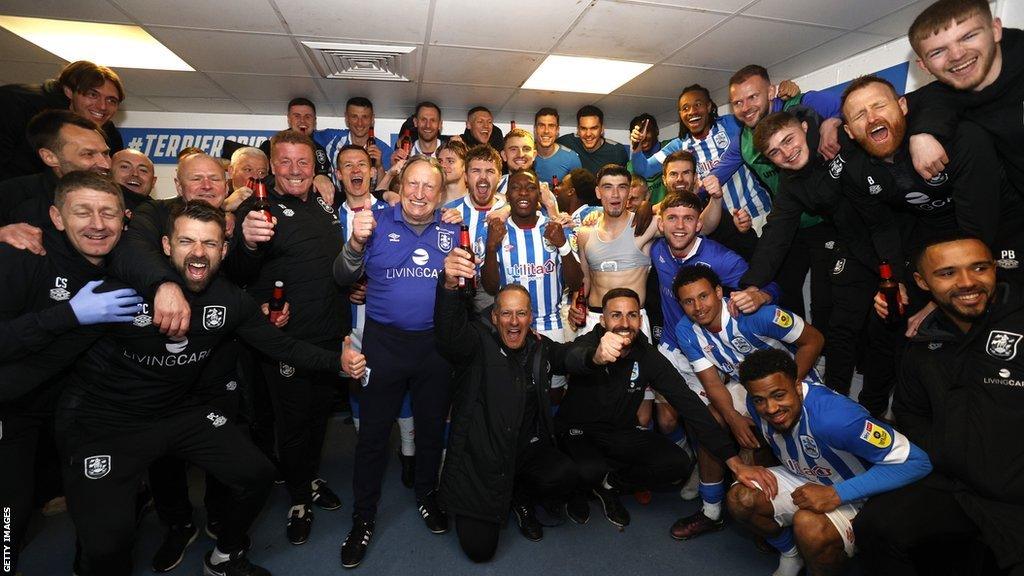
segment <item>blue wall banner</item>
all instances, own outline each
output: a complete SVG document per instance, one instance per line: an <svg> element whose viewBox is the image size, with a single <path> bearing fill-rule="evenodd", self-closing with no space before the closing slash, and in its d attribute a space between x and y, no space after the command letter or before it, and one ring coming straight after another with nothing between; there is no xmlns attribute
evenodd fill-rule
<svg viewBox="0 0 1024 576"><path fill-rule="evenodd" d="M891 67L874 72L873 75L878 76L887 80L892 83L899 95L903 95L906 91L906 87L910 62L905 62ZM832 92L839 96L842 92L852 81L848 81L829 88L824 91L828 92Z"/></svg>
<svg viewBox="0 0 1024 576"><path fill-rule="evenodd" d="M277 132L273 130L226 130L204 129L154 128L129 128L121 127L119 130L127 147L139 150L144 153L156 164L177 164L177 155L179 151L190 146L195 146L214 157L220 157L226 140L230 140L246 145L257 147Z"/></svg>

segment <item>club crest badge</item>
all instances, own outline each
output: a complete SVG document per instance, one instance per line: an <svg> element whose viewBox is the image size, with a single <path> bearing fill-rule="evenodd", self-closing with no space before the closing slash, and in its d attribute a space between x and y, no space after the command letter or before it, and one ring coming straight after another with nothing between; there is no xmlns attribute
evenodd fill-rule
<svg viewBox="0 0 1024 576"><path fill-rule="evenodd" d="M292 377L295 373L295 368L282 362L279 365L279 371L281 375L286 378Z"/></svg>
<svg viewBox="0 0 1024 576"><path fill-rule="evenodd" d="M803 452L809 457L815 459L820 458L820 451L814 439L807 435L800 435L799 438Z"/></svg>
<svg viewBox="0 0 1024 576"><path fill-rule="evenodd" d="M743 336L738 336L730 340L735 349L742 354L749 354L753 352L754 348Z"/></svg>
<svg viewBox="0 0 1024 576"><path fill-rule="evenodd" d="M452 249L453 243L453 235L450 231L442 229L438 229L437 245L439 250L444 252L448 252Z"/></svg>
<svg viewBox="0 0 1024 576"><path fill-rule="evenodd" d="M713 140L717 148L722 149L727 149L730 144L730 139L727 133L723 132L718 133L713 136Z"/></svg>
<svg viewBox="0 0 1024 576"><path fill-rule="evenodd" d="M112 467L111 455L96 455L84 459L84 474L86 478L94 480L100 479L108 475Z"/></svg>
<svg viewBox="0 0 1024 576"><path fill-rule="evenodd" d="M215 305L204 306L203 315L203 327L207 330L212 330L224 327L226 316L226 310L225 306Z"/></svg>
<svg viewBox="0 0 1024 576"><path fill-rule="evenodd" d="M841 155L837 155L829 164L829 173L833 179L839 179L844 168L845 162Z"/></svg>
<svg viewBox="0 0 1024 576"><path fill-rule="evenodd" d="M1021 334L998 330L994 330L990 332L986 348L987 353L991 356L1004 360L1012 360L1016 355L1017 351L1017 347L1022 338Z"/></svg>

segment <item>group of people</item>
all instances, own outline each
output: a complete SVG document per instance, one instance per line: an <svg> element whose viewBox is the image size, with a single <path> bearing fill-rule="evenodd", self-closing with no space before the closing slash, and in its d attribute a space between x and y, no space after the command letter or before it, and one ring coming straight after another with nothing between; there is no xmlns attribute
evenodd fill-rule
<svg viewBox="0 0 1024 576"><path fill-rule="evenodd" d="M287 127L258 148L238 145L222 160L193 147L180 152L173 199L150 198L156 179L150 158L124 146L112 119L126 93L116 71L80 60L41 86L0 86L7 121L0 135L0 339L0 458L13 473L0 476L6 530L3 571L14 573L33 509L63 496L77 533L76 575L130 575L137 521L151 505L167 528L152 570L173 571L200 533L188 493L188 465L206 471L205 531L217 544L203 558L207 576L269 575L251 559L249 531L277 481L291 498L284 535L295 546L309 540L316 513L344 506L319 469L330 415L347 404L356 429L351 530L340 545L341 566L358 567L371 545L396 420L402 477L428 530L446 534L452 518L461 549L476 563L492 560L508 518L530 541L544 538L538 510L585 525L592 501L620 529L631 522L624 494L649 503L652 489L700 499L699 510L671 525L670 537L687 541L736 521L779 555L778 576L837 574L856 552L867 574L1024 573L1024 445L1015 439L1024 414L1024 307L1017 250L1024 250L1024 33L1003 27L984 0L939 0L919 14L908 33L919 62L937 81L905 96L881 76L858 77L839 95L772 81L763 66L745 66L729 80L730 115L720 116L707 88L694 84L679 93L679 137L661 141L656 118L646 113L631 120L628 146L604 138L604 113L589 104L577 111L575 134L562 134L556 108L538 109L532 131L514 127L503 135L483 105L469 110L464 134L445 137L438 105L420 102L393 146L374 136L373 102L360 96L347 100L344 130L318 129L314 102L298 97L287 106ZM855 370L864 375L857 398L850 398Z"/></svg>

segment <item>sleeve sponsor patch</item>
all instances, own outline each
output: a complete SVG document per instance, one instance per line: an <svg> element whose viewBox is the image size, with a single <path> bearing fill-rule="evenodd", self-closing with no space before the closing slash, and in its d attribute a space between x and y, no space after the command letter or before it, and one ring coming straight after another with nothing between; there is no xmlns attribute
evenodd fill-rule
<svg viewBox="0 0 1024 576"><path fill-rule="evenodd" d="M892 443L892 435L881 426L866 419L865 425L860 437L864 441L878 448L888 448Z"/></svg>
<svg viewBox="0 0 1024 576"><path fill-rule="evenodd" d="M783 328L788 328L792 327L793 323L793 317L788 313L780 308L777 308L774 315L773 323Z"/></svg>

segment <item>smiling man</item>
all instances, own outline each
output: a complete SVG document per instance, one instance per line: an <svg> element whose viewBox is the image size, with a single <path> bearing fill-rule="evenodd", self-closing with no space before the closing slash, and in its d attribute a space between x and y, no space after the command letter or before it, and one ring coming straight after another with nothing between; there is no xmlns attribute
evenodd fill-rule
<svg viewBox="0 0 1024 576"><path fill-rule="evenodd" d="M579 157L582 167L595 174L604 166L608 164L616 164L624 167L629 161L626 147L618 143L605 139L604 132L604 113L599 107L588 105L579 109L576 114L577 124L576 134L567 134L557 138L557 143L577 153Z"/></svg>
<svg viewBox="0 0 1024 576"><path fill-rule="evenodd" d="M0 181L17 176L32 174L46 170L36 153L35 148L26 137L26 128L30 120L41 111L50 109L67 110L86 120L103 133L109 149L114 153L124 148L121 136L111 120L125 97L125 89L118 75L109 68L86 61L77 61L68 64L63 68L58 78L48 80L40 85L8 85L0 87L0 109L4 109L5 121L0 130Z"/></svg>
<svg viewBox="0 0 1024 576"><path fill-rule="evenodd" d="M1024 413L1024 357L1017 351L1024 328L1024 302L1017 284L997 283L994 257L982 241L956 232L930 241L916 259L915 282L930 294L939 309L926 318L904 355L902 376L893 403L893 414L908 437L931 455L937 471L930 477L897 491L872 498L855 522L858 544L864 551L868 573L914 575L925 572L911 560L912 548L942 542L967 542L978 538L994 552L998 566L1008 574L1019 574L1024 566L1024 478L1006 464L1024 460L1024 447L1017 432ZM948 546L949 553L938 556L938 562L951 560L962 551Z"/></svg>
<svg viewBox="0 0 1024 576"><path fill-rule="evenodd" d="M116 183L122 186L128 193L125 198L126 209L132 214L139 205L150 200L152 192L157 180L152 162L143 152L133 149L124 149L114 154L111 159L111 175Z"/></svg>
<svg viewBox="0 0 1024 576"><path fill-rule="evenodd" d="M441 223L440 199L443 193L444 171L434 158L417 155L407 161L401 173L400 204L377 210L362 210L353 218L352 233L334 263L335 280L344 287L353 284L365 273L367 279L366 318L362 347L369 373L360 394L360 432L355 454L353 526L341 548L342 565L348 569L359 565L372 538L393 421L399 414L405 392L410 392L415 423L415 495L420 515L431 532L440 535L448 531L448 517L436 502L435 489L441 458L444 422L449 408L450 365L437 351L434 334L435 289L445 256L458 244L458 226Z"/></svg>
<svg viewBox="0 0 1024 576"><path fill-rule="evenodd" d="M286 115L288 130L300 133L312 139L317 129L317 113L315 105L311 100L303 97L296 97L289 102ZM313 181L316 189L329 204L334 204L335 187L331 179L332 173L331 158L323 145L314 140L314 172ZM261 144L259 148L269 159L271 156L271 142L269 138ZM275 168L272 162L270 168L272 174Z"/></svg>
<svg viewBox="0 0 1024 576"><path fill-rule="evenodd" d="M808 575L814 576L836 574L856 549L852 522L868 497L898 489L923 477L932 469L928 455L887 423L870 417L864 409L851 400L824 387L799 381L797 362L785 350L769 349L751 353L739 366L739 380L747 393L746 410L782 465L768 469L777 481L777 490L754 489L737 483L728 491L727 504L732 516L769 542L782 555L775 576L796 576L806 562ZM878 574L903 574L885 571Z"/></svg>
<svg viewBox="0 0 1024 576"><path fill-rule="evenodd" d="M534 138L537 148L534 168L542 182L552 182L552 178L564 179L571 171L582 167L578 154L572 150L557 143L560 129L558 112L555 108L545 107L536 112L534 124Z"/></svg>
<svg viewBox="0 0 1024 576"><path fill-rule="evenodd" d="M509 173L503 176L498 186L498 194L505 194L510 174L517 171L528 170L533 171L534 163L536 156L536 146L532 134L525 130L517 128L506 135L500 154Z"/></svg>

